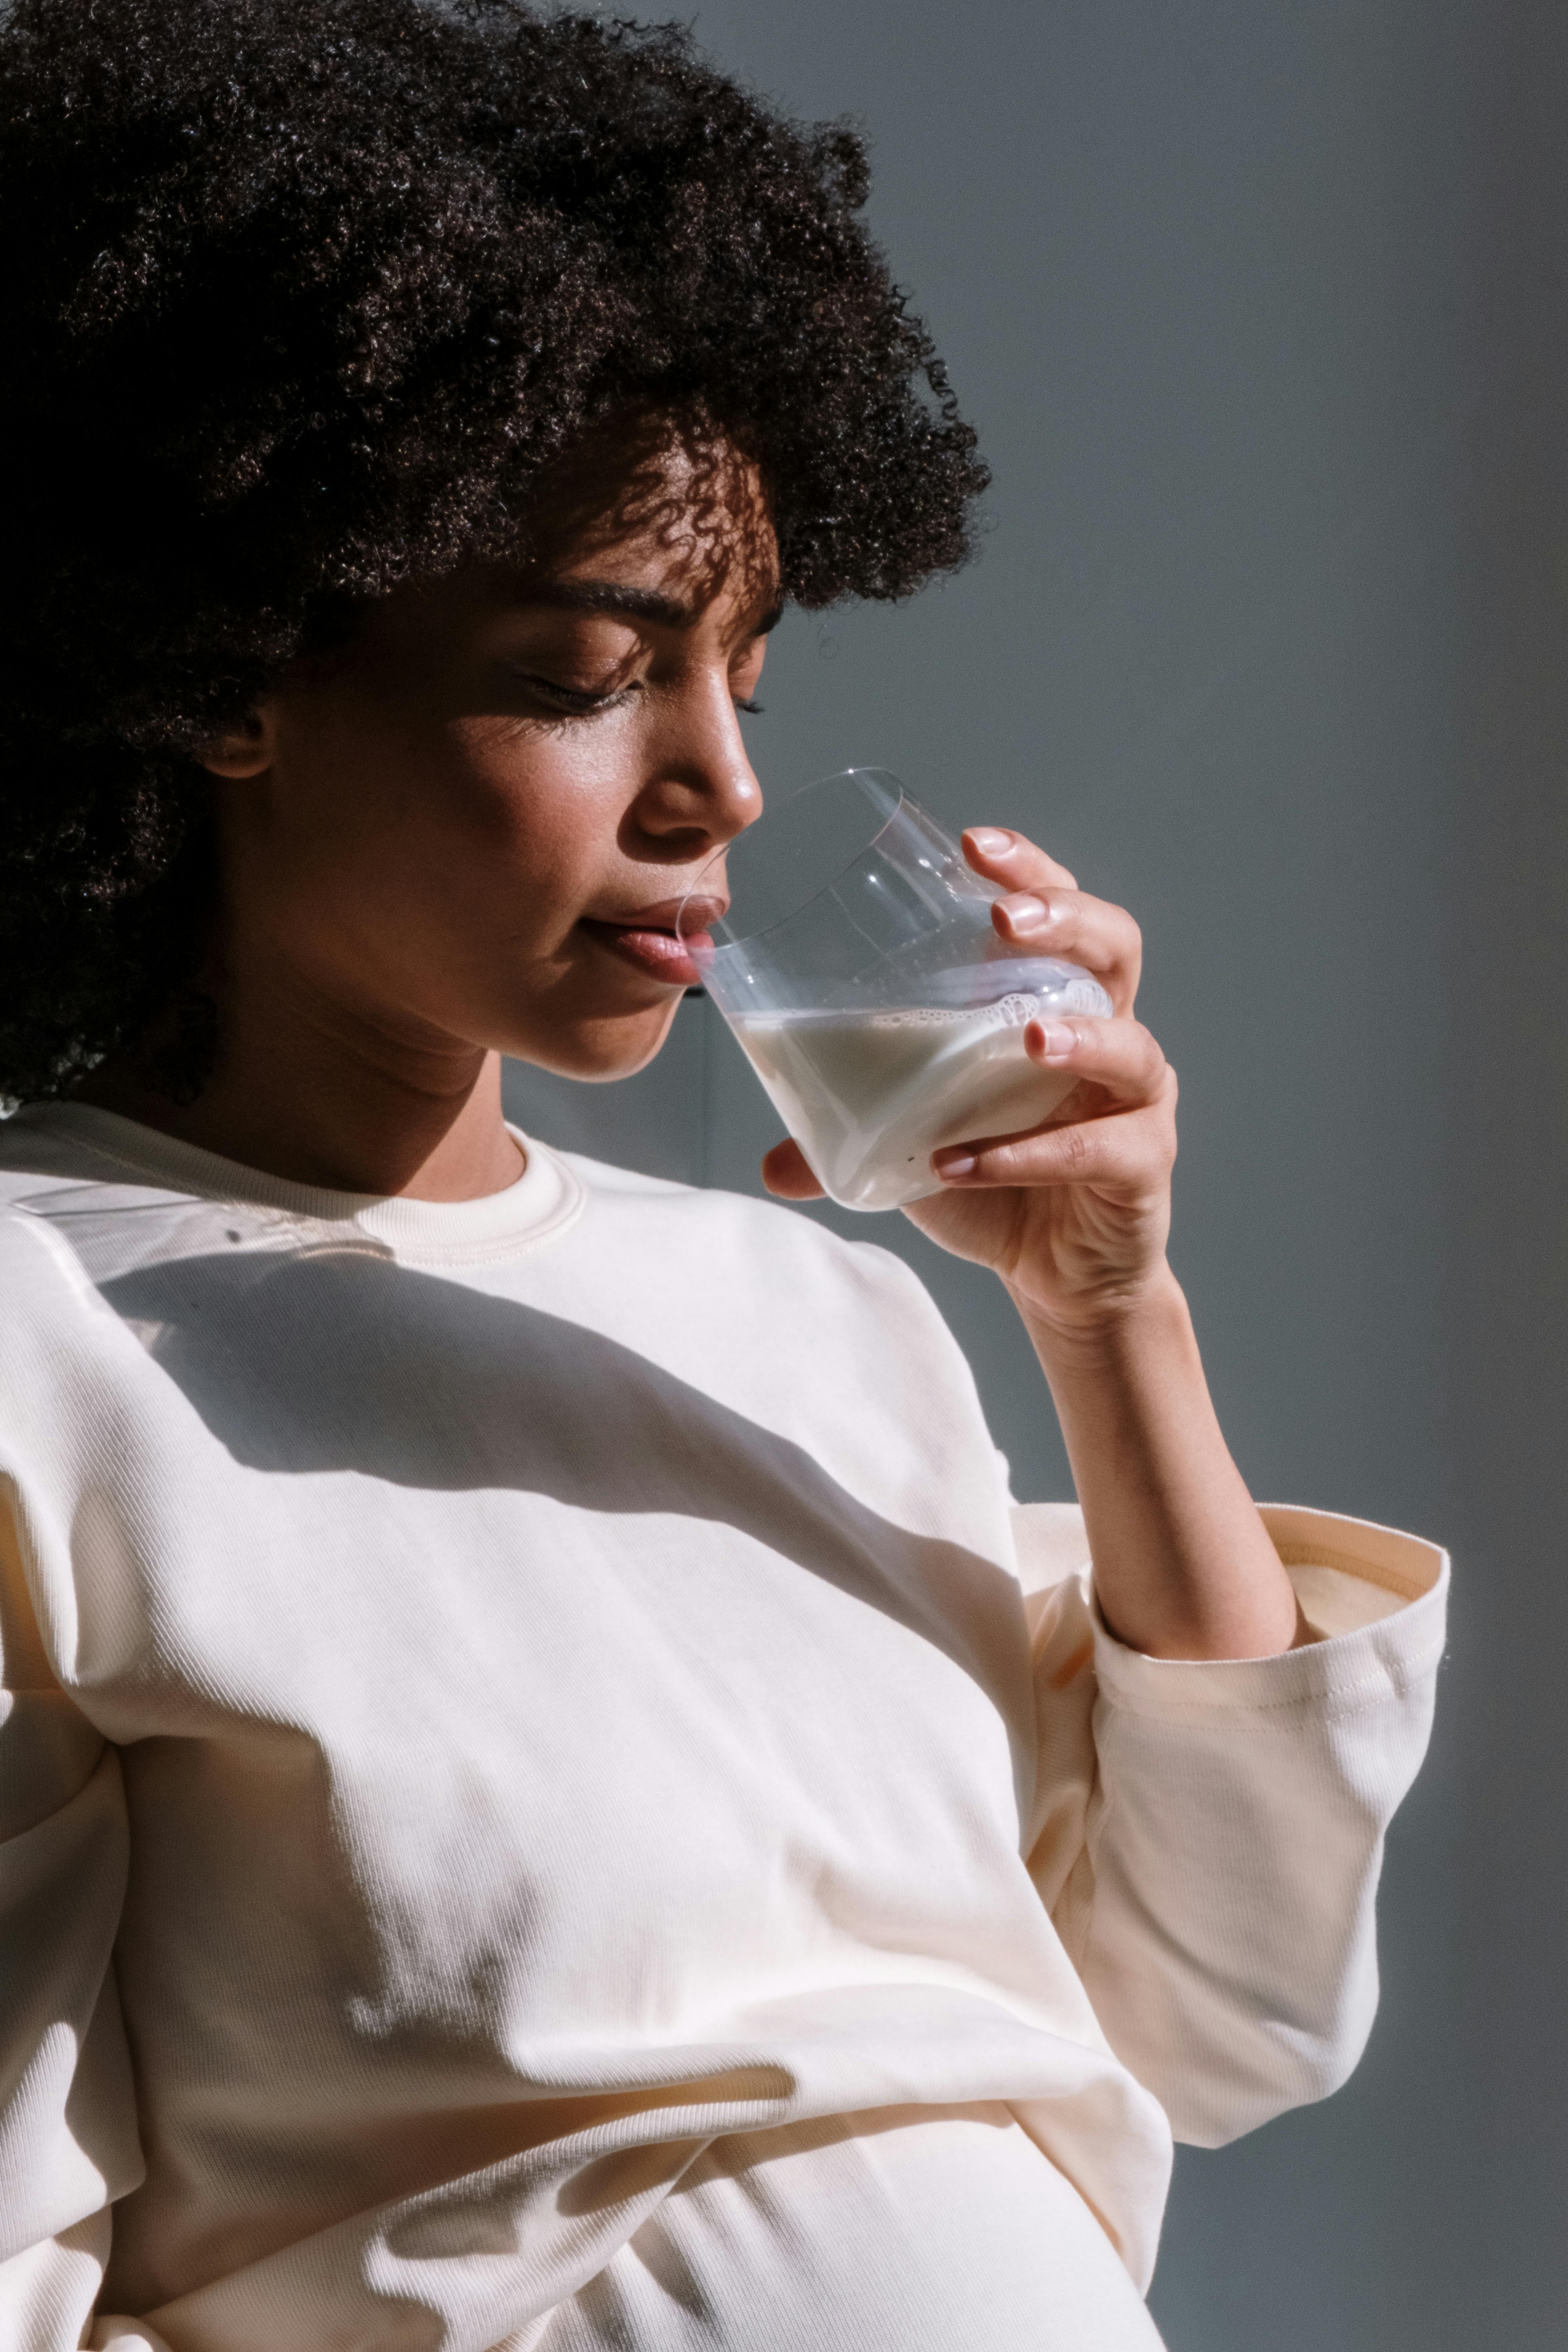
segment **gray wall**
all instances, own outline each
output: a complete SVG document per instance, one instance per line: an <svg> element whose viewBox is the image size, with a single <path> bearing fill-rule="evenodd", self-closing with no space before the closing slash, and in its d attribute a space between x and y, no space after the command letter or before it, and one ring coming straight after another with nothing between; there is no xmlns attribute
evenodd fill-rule
<svg viewBox="0 0 1568 2352"><path fill-rule="evenodd" d="M861 113L876 139L875 223L941 341L995 469L993 530L973 570L904 608L788 620L772 654L753 741L764 783L878 761L955 820L1021 823L1146 926L1146 1013L1184 1076L1176 1264L1194 1300L1223 1418L1255 1490L1430 1530L1458 1552L1454 1636L1432 1762L1392 1837L1383 1910L1384 2008L1369 2056L1346 2092L1216 2155L1183 2153L1153 2305L1175 2352L1545 2352L1568 2337L1568 1739L1563 1729L1568 1404L1561 1333L1568 1266L1568 1049L1564 1044L1568 871L1568 301L1563 280L1568 15L1542 0L713 0L697 31L720 58L805 114ZM578 1088L514 1071L514 1108L548 1136L672 1174L752 1190L773 1116L710 1012L691 1003L656 1069L622 1088ZM914 1262L967 1346L1021 1495L1067 1492L1062 1455L1034 1362L989 1279L942 1258L897 1217L837 1220Z"/></svg>

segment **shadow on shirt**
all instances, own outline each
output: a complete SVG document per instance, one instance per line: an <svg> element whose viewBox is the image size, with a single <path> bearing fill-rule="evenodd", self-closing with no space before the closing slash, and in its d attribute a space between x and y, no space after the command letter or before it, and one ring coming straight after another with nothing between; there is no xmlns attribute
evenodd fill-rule
<svg viewBox="0 0 1568 2352"><path fill-rule="evenodd" d="M167 1259L100 1282L100 1290L237 1462L267 1473L350 1472L395 1486L431 1490L525 1490L590 1513L666 1514L728 1525L935 1645L992 1696L1016 1738L1030 1711L1020 1589L1001 1566L957 1543L899 1526L852 1495L806 1451L616 1340L536 1307L401 1265L371 1242L284 1255L251 1250Z"/></svg>

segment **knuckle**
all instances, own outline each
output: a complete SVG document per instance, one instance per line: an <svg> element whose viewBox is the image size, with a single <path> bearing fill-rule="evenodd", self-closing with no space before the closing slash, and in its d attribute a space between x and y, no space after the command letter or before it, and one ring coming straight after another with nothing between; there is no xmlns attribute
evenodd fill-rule
<svg viewBox="0 0 1568 2352"><path fill-rule="evenodd" d="M1068 1181L1080 1180L1089 1172L1096 1155L1087 1129L1081 1123L1059 1130L1058 1155Z"/></svg>
<svg viewBox="0 0 1568 2352"><path fill-rule="evenodd" d="M1177 1142L1175 1122L1167 1106L1155 1104L1141 1117L1138 1155L1142 1163L1167 1173L1175 1160Z"/></svg>
<svg viewBox="0 0 1568 2352"><path fill-rule="evenodd" d="M975 1156L974 1177L986 1183L1005 1184L1019 1181L1019 1172L1016 1164L1016 1155L1010 1147L994 1146L979 1150Z"/></svg>
<svg viewBox="0 0 1568 2352"><path fill-rule="evenodd" d="M1144 1025L1130 1013L1124 1023L1126 1040L1124 1058L1129 1074L1135 1077L1142 1090L1147 1093L1158 1087L1165 1065L1163 1052L1157 1040Z"/></svg>

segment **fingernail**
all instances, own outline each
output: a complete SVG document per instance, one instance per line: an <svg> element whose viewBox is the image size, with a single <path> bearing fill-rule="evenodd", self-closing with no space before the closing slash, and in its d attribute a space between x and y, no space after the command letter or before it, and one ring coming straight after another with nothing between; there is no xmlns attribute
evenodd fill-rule
<svg viewBox="0 0 1568 2352"><path fill-rule="evenodd" d="M1014 898L1005 898L997 902L1012 930L1017 934L1032 933L1044 927L1049 919L1049 909L1037 898L1026 893Z"/></svg>
<svg viewBox="0 0 1568 2352"><path fill-rule="evenodd" d="M1068 1025L1058 1023L1042 1023L1037 1024L1041 1034L1043 1053L1047 1059L1065 1058L1073 1053L1079 1042L1078 1033Z"/></svg>
<svg viewBox="0 0 1568 2352"><path fill-rule="evenodd" d="M968 839L982 855L994 856L1002 855L1013 846L1013 837L1008 832L994 827L979 826L968 828Z"/></svg>
<svg viewBox="0 0 1568 2352"><path fill-rule="evenodd" d="M965 1177L973 1173L976 1166L974 1155L960 1153L956 1155L944 1154L933 1159L933 1165L938 1175L944 1180Z"/></svg>

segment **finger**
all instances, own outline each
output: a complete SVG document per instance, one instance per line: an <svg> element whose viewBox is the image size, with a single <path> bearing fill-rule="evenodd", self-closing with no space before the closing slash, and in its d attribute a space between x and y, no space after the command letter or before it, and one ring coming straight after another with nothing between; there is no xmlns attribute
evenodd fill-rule
<svg viewBox="0 0 1568 2352"><path fill-rule="evenodd" d="M1148 1030L1135 1020L1076 1017L1028 1023L1023 1036L1028 1058L1045 1067L1103 1087L1118 1107L1130 1108L1158 1101L1174 1080L1161 1047Z"/></svg>
<svg viewBox="0 0 1568 2352"><path fill-rule="evenodd" d="M1009 890L1047 887L1075 889L1075 876L1021 834L1007 828L978 826L966 829L962 837L965 856L973 869Z"/></svg>
<svg viewBox="0 0 1568 2352"><path fill-rule="evenodd" d="M1175 1156L1175 1122L1166 1103L1162 1102L1121 1114L1004 1138L980 1139L933 1154L932 1167L946 1189L1088 1186L1131 1199L1164 1187Z"/></svg>
<svg viewBox="0 0 1568 2352"><path fill-rule="evenodd" d="M1006 941L1033 952L1070 958L1104 979L1119 1013L1131 1009L1141 977L1142 937L1128 911L1079 892L1073 875L1025 836L1006 828L972 827L963 835L964 851L973 867L1003 886L1004 894L992 909L994 928Z"/></svg>
<svg viewBox="0 0 1568 2352"><path fill-rule="evenodd" d="M761 1162L761 1171L765 1187L773 1196L792 1200L806 1200L824 1197L824 1188L813 1173L798 1144L792 1139L787 1139L769 1150Z"/></svg>
<svg viewBox="0 0 1568 2352"><path fill-rule="evenodd" d="M993 905L993 923L1001 937L1034 954L1065 958L1083 966L1104 982L1120 1013L1127 1010L1134 998L1141 975L1142 935L1128 910L1078 891L1043 887L1005 896Z"/></svg>

